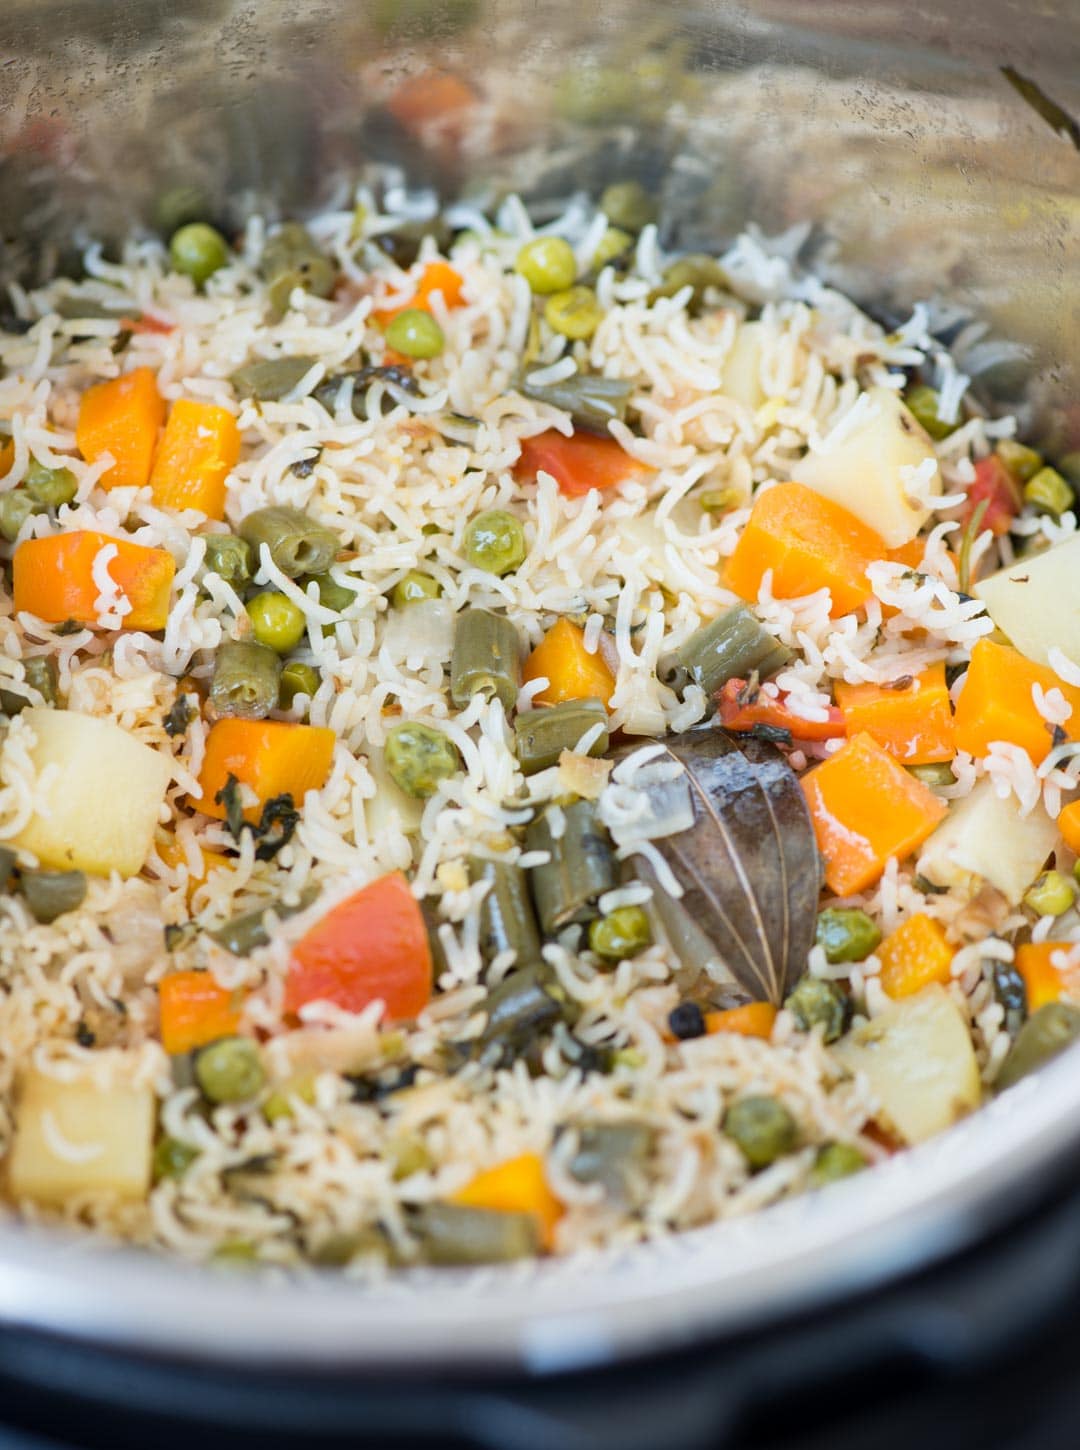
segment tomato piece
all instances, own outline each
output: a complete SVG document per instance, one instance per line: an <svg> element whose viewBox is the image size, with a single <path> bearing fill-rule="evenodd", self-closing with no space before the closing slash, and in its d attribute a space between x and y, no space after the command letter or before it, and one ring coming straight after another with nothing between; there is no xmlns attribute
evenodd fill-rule
<svg viewBox="0 0 1080 1450"><path fill-rule="evenodd" d="M790 709L783 694L778 697L747 691L748 681L732 678L726 682L719 694L719 710L721 725L735 733L751 731L756 725L789 731L794 740L821 741L843 737L846 732L844 713L835 706L827 706L827 720L813 721L799 716Z"/></svg>
<svg viewBox="0 0 1080 1450"><path fill-rule="evenodd" d="M996 537L1008 533L1013 520L1020 511L1023 501L1020 486L998 456L991 455L975 463L975 479L968 489L962 518L965 524L971 519L980 503L986 501L987 505L981 524L981 529L989 529Z"/></svg>
<svg viewBox="0 0 1080 1450"><path fill-rule="evenodd" d="M650 471L623 450L614 439L576 433L568 437L553 429L522 441L520 456L512 471L517 482L532 482L540 470L554 477L562 494L567 497L582 497L592 489L606 489L626 480L640 477Z"/></svg>

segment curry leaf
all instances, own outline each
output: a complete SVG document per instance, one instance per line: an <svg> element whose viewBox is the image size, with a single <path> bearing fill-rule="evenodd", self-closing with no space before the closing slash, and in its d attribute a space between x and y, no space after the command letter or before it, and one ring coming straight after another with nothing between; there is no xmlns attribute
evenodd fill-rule
<svg viewBox="0 0 1080 1450"><path fill-rule="evenodd" d="M716 982L736 985L752 997L780 1004L804 970L813 939L822 871L810 817L798 780L781 753L769 743L745 737L737 744L727 732L709 726L665 739L666 755L684 766L695 813L695 826L654 843L684 890L677 902L665 895L648 867L642 873L653 885L656 910L675 951L686 961L687 955Z"/></svg>

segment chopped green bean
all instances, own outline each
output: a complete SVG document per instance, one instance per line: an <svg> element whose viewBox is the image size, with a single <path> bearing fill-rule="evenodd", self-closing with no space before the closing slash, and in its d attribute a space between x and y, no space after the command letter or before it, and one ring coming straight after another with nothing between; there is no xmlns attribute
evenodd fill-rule
<svg viewBox="0 0 1080 1450"><path fill-rule="evenodd" d="M596 757L604 756L609 746L608 717L604 703L594 697L520 712L515 721L516 754L523 773L529 775L556 765L563 750L573 750L584 735L598 725L602 727L589 747L587 754Z"/></svg>
<svg viewBox="0 0 1080 1450"><path fill-rule="evenodd" d="M320 677L318 670L310 664L298 661L288 661L283 665L279 685L279 703L282 708L289 708L297 696L302 694L312 698L319 687Z"/></svg>
<svg viewBox="0 0 1080 1450"><path fill-rule="evenodd" d="M46 706L55 706L58 702L58 667L54 658L45 656L31 656L24 661L24 683L37 690ZM9 716L18 714L32 702L23 694L4 688L0 688L0 709Z"/></svg>
<svg viewBox="0 0 1080 1450"><path fill-rule="evenodd" d="M956 779L948 762L940 762L906 767L909 773L924 784L932 788L945 788L956 784Z"/></svg>
<svg viewBox="0 0 1080 1450"><path fill-rule="evenodd" d="M922 384L915 384L904 393L904 402L916 420L933 439L940 441L953 432L958 425L941 420L938 413L939 395L933 388Z"/></svg>
<svg viewBox="0 0 1080 1450"><path fill-rule="evenodd" d="M523 525L513 514L501 509L490 509L476 516L466 528L463 544L463 549L467 562L472 566L500 576L516 571L525 560L527 549Z"/></svg>
<svg viewBox="0 0 1080 1450"><path fill-rule="evenodd" d="M337 271L332 261L319 250L307 229L300 223L290 222L284 224L265 242L259 264L259 270L267 284L268 297L274 315L280 318L288 309L293 291L297 288L320 297L330 297L337 279Z"/></svg>
<svg viewBox="0 0 1080 1450"><path fill-rule="evenodd" d="M577 272L577 263L572 247L564 239L552 236L534 237L520 249L514 264L516 272L525 278L532 292L542 295L563 291L573 285Z"/></svg>
<svg viewBox="0 0 1080 1450"><path fill-rule="evenodd" d="M24 523L31 515L44 512L43 507L34 500L27 491L20 487L0 494L0 534L8 543L14 543Z"/></svg>
<svg viewBox="0 0 1080 1450"><path fill-rule="evenodd" d="M862 1171L868 1166L866 1157L852 1145L840 1142L832 1142L821 1147L818 1151L808 1179L808 1187L816 1189L851 1176Z"/></svg>
<svg viewBox="0 0 1080 1450"><path fill-rule="evenodd" d="M313 888L307 888L301 893L298 902L292 905L276 902L234 916L219 927L207 932L208 936L236 956L245 957L270 942L270 934L266 922L267 913L271 910L280 921L305 910L316 899L317 891Z"/></svg>
<svg viewBox="0 0 1080 1450"><path fill-rule="evenodd" d="M250 719L262 719L277 705L282 665L275 651L261 644L248 641L224 641L215 654L213 674L209 690L209 701L218 715Z"/></svg>
<svg viewBox="0 0 1080 1450"><path fill-rule="evenodd" d="M155 1145L153 1157L153 1176L155 1183L167 1179L180 1179L199 1155L199 1150L188 1143L166 1135Z"/></svg>
<svg viewBox="0 0 1080 1450"><path fill-rule="evenodd" d="M605 915L594 920L589 924L588 939L589 948L604 960L616 962L632 958L648 947L653 942L649 915L640 906L629 905L617 908Z"/></svg>
<svg viewBox="0 0 1080 1450"><path fill-rule="evenodd" d="M479 943L481 958L487 965L502 952L513 949L517 968L542 961L540 939L525 872L513 861L472 857L468 861L469 883L487 882L489 888L480 905L479 918Z"/></svg>
<svg viewBox="0 0 1080 1450"><path fill-rule="evenodd" d="M458 773L461 767L457 748L442 731L419 722L407 722L390 728L387 734L384 756L385 765L395 784L409 797L424 799L434 795L440 782Z"/></svg>
<svg viewBox="0 0 1080 1450"><path fill-rule="evenodd" d="M599 208L613 225L631 233L638 233L647 225L657 219L658 209L655 201L638 180L610 183L605 189L600 199Z"/></svg>
<svg viewBox="0 0 1080 1450"><path fill-rule="evenodd" d="M246 540L231 534L208 534L204 536L206 544L203 568L207 572L213 572L229 584L242 585L250 581L253 571L253 556L251 546Z"/></svg>
<svg viewBox="0 0 1080 1450"><path fill-rule="evenodd" d="M189 276L199 288L217 271L226 265L229 259L229 247L224 237L214 228L206 223L192 222L181 227L172 235L169 246L170 260L174 271Z"/></svg>
<svg viewBox="0 0 1080 1450"><path fill-rule="evenodd" d="M739 604L700 628L684 642L677 653L678 661L707 695L712 695L731 678L747 678L756 672L758 679L766 679L782 670L792 659L791 651L765 629L748 606Z"/></svg>
<svg viewBox="0 0 1080 1450"><path fill-rule="evenodd" d="M294 356L265 359L256 359L233 372L229 378L239 396L253 398L259 401L278 401L296 387L318 360L312 356Z"/></svg>
<svg viewBox="0 0 1080 1450"><path fill-rule="evenodd" d="M1062 1001L1046 1003L1033 1013L1021 1028L996 1080L995 1087L1000 1090L1010 1087L1051 1059L1080 1037L1080 1008Z"/></svg>
<svg viewBox="0 0 1080 1450"><path fill-rule="evenodd" d="M261 545L266 545L275 566L291 579L324 573L334 561L339 545L338 536L330 529L320 524L304 511L290 506L267 506L249 513L240 524L240 536L251 545L257 561Z"/></svg>
<svg viewBox="0 0 1080 1450"><path fill-rule="evenodd" d="M1042 467L1024 486L1024 497L1026 502L1034 507L1037 511L1058 517L1074 507L1076 501L1073 489L1064 477L1053 467Z"/></svg>
<svg viewBox="0 0 1080 1450"><path fill-rule="evenodd" d="M0 892L6 892L8 888L17 863L17 854L11 847L0 846Z"/></svg>
<svg viewBox="0 0 1080 1450"><path fill-rule="evenodd" d="M434 359L443 352L445 345L445 336L438 322L427 310L420 308L405 308L394 316L386 327L385 336L387 346L403 356L418 360Z"/></svg>
<svg viewBox="0 0 1080 1450"><path fill-rule="evenodd" d="M737 1144L753 1170L765 1168L795 1148L798 1141L798 1129L794 1119L785 1106L776 1098L763 1095L753 1095L738 1099L728 1111L723 1122L723 1132Z"/></svg>
<svg viewBox="0 0 1080 1450"><path fill-rule="evenodd" d="M194 1058L195 1079L204 1096L211 1102L217 1104L247 1101L256 1096L265 1083L265 1072L257 1044L251 1038L232 1036L221 1038L198 1050Z"/></svg>
<svg viewBox="0 0 1080 1450"><path fill-rule="evenodd" d="M450 693L453 704L463 709L477 693L500 701L505 711L510 711L515 704L521 680L521 642L517 629L508 618L480 608L466 608L456 617L451 669Z"/></svg>
<svg viewBox="0 0 1080 1450"><path fill-rule="evenodd" d="M724 290L730 286L730 281L723 267L715 258L701 254L690 254L671 264L664 273L661 283L650 293L650 302L672 297L688 286L692 289L688 307L691 312L699 310L704 303L707 291L711 289Z"/></svg>
<svg viewBox="0 0 1080 1450"><path fill-rule="evenodd" d="M410 1224L419 1241L422 1257L426 1263L445 1266L456 1265L462 1266L504 1262L534 1257L539 1251L539 1220L532 1213L491 1210L444 1202L427 1202L415 1208Z"/></svg>
<svg viewBox="0 0 1080 1450"><path fill-rule="evenodd" d="M478 1044L481 1055L497 1046L504 1060L511 1059L522 1052L565 1017L564 1005L550 992L545 967L540 963L530 963L517 967L489 992L482 1006L487 1019Z"/></svg>
<svg viewBox="0 0 1080 1450"><path fill-rule="evenodd" d="M568 412L577 428L603 436L610 436L608 425L612 420L626 421L633 384L629 381L593 375L576 374L557 383L537 384L529 383L527 372L518 383L519 392L530 399Z"/></svg>
<svg viewBox="0 0 1080 1450"><path fill-rule="evenodd" d="M391 604L396 608L403 608L410 604L439 597L442 591L440 584L429 576L415 570L411 570L395 584L391 592Z"/></svg>
<svg viewBox="0 0 1080 1450"><path fill-rule="evenodd" d="M1024 904L1040 916L1060 916L1070 909L1076 899L1076 888L1072 880L1064 873L1058 870L1049 870L1040 875L1024 896Z"/></svg>
<svg viewBox="0 0 1080 1450"><path fill-rule="evenodd" d="M858 908L827 908L818 915L815 942L823 949L827 960L831 963L862 961L874 951L882 939L881 931L867 913Z"/></svg>
<svg viewBox="0 0 1080 1450"><path fill-rule="evenodd" d="M276 591L265 591L251 598L246 605L246 611L251 622L254 639L260 645L265 646L280 654L287 654L299 644L305 633L306 618L302 609L285 595Z"/></svg>
<svg viewBox="0 0 1080 1450"><path fill-rule="evenodd" d="M584 341L592 337L603 318L603 310L592 288L582 285L575 286L548 296L544 309L544 318L551 330L573 341Z"/></svg>
<svg viewBox="0 0 1080 1450"><path fill-rule="evenodd" d="M1038 473L1044 464L1043 456L1035 450L1014 440L1002 439L996 444L995 453L1011 474L1022 483L1026 483Z"/></svg>
<svg viewBox="0 0 1080 1450"><path fill-rule="evenodd" d="M550 806L536 816L526 829L526 851L543 851L549 858L545 864L530 868L530 880L542 930L547 936L570 924L587 922L597 916L596 899L616 885L616 863L610 841L600 821L595 803L587 800L577 800L563 806ZM551 822L553 810L561 812L560 832L553 833Z"/></svg>
<svg viewBox="0 0 1080 1450"><path fill-rule="evenodd" d="M71 470L65 467L50 468L38 462L37 458L30 458L22 485L33 500L46 508L56 508L74 501L77 493L77 480Z"/></svg>
<svg viewBox="0 0 1080 1450"><path fill-rule="evenodd" d="M48 924L65 914L78 908L86 896L87 886L86 877L82 871L25 870L21 877L21 889L31 913L39 923Z"/></svg>
<svg viewBox="0 0 1080 1450"><path fill-rule="evenodd" d="M601 1185L607 1198L620 1207L632 1208L638 1205L644 1187L643 1174L657 1137L656 1129L647 1123L631 1120L615 1122L585 1124L577 1127L578 1147L568 1164L568 1172L580 1183Z"/></svg>
<svg viewBox="0 0 1080 1450"><path fill-rule="evenodd" d="M805 974L784 1002L784 1006L791 1012L800 1028L807 1032L818 1025L824 1027L823 1039L827 1044L836 1041L846 1030L852 1015L851 1000L838 984Z"/></svg>

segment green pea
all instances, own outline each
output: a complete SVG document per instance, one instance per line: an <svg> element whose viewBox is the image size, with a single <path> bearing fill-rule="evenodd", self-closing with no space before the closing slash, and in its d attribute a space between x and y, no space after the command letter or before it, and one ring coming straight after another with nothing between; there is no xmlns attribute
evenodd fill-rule
<svg viewBox="0 0 1080 1450"><path fill-rule="evenodd" d="M746 502L745 496L741 490L733 486L727 486L704 490L700 496L699 501L703 510L712 513L723 513L738 508Z"/></svg>
<svg viewBox="0 0 1080 1450"><path fill-rule="evenodd" d="M634 957L651 944L652 934L648 915L641 906L632 905L618 908L607 914L592 921L589 926L588 941L590 949L605 960L618 961Z"/></svg>
<svg viewBox="0 0 1080 1450"><path fill-rule="evenodd" d="M316 1074L306 1074L293 1079L271 1092L262 1107L263 1116L271 1123L292 1117L294 1112L293 1101L298 1100L308 1105L313 1105L316 1097Z"/></svg>
<svg viewBox="0 0 1080 1450"><path fill-rule="evenodd" d="M289 708L297 696L302 694L312 698L320 684L320 674L312 665L297 661L290 661L283 666L279 683L279 704L281 708Z"/></svg>
<svg viewBox="0 0 1080 1450"><path fill-rule="evenodd" d="M252 625L254 637L257 643L269 647L279 654L287 654L299 644L305 633L306 618L303 611L293 601L283 594L272 591L266 591L255 596L247 603L246 610Z"/></svg>
<svg viewBox="0 0 1080 1450"><path fill-rule="evenodd" d="M439 597L442 591L440 584L429 576L413 569L394 585L390 595L392 607L402 608L410 604Z"/></svg>
<svg viewBox="0 0 1080 1450"><path fill-rule="evenodd" d="M837 1040L846 1029L851 1017L851 1000L838 984L816 978L806 973L799 981L784 1003L785 1007L792 1013L801 1029L806 1032L819 1025L824 1027L824 1041L828 1043Z"/></svg>
<svg viewBox="0 0 1080 1450"><path fill-rule="evenodd" d="M317 586L319 601L323 606L340 614L356 601L357 595L355 591L342 585L328 572L305 579L304 584L315 582Z"/></svg>
<svg viewBox="0 0 1080 1450"><path fill-rule="evenodd" d="M809 1175L808 1184L811 1188L819 1188L858 1173L867 1167L867 1161L864 1155L852 1145L839 1142L832 1142L819 1149Z"/></svg>
<svg viewBox="0 0 1080 1450"><path fill-rule="evenodd" d="M738 1146L753 1169L758 1170L766 1167L794 1149L798 1140L798 1130L795 1120L785 1106L777 1098L761 1095L742 1097L727 1111L722 1129Z"/></svg>
<svg viewBox="0 0 1080 1450"><path fill-rule="evenodd" d="M938 411L939 395L933 388L923 384L915 384L904 393L904 402L916 420L933 439L942 440L955 430L958 424L945 422L940 419Z"/></svg>
<svg viewBox="0 0 1080 1450"><path fill-rule="evenodd" d="M171 1137L165 1136L155 1146L153 1157L153 1175L155 1183L166 1179L180 1179L199 1155L199 1150L186 1143Z"/></svg>
<svg viewBox="0 0 1080 1450"><path fill-rule="evenodd" d="M86 877L82 871L27 870L22 873L21 888L27 904L36 921L46 924L77 908L85 898L87 887Z"/></svg>
<svg viewBox="0 0 1080 1450"><path fill-rule="evenodd" d="M445 345L445 337L439 324L429 312L418 308L406 308L395 316L386 328L385 337L388 347L404 356L418 360L435 358L441 354Z"/></svg>
<svg viewBox="0 0 1080 1450"><path fill-rule="evenodd" d="M1051 870L1041 874L1025 895L1023 903L1040 916L1060 916L1070 909L1076 898L1076 889L1073 883L1065 873L1057 870Z"/></svg>
<svg viewBox="0 0 1080 1450"><path fill-rule="evenodd" d="M265 1083L265 1073L257 1045L249 1038L233 1036L222 1038L200 1049L195 1055L194 1064L195 1079L204 1096L213 1104L244 1102L256 1096Z"/></svg>
<svg viewBox="0 0 1080 1450"><path fill-rule="evenodd" d="M494 509L481 513L469 525L465 532L464 551L468 564L499 576L514 572L523 563L526 556L526 544L523 526L515 516L504 510Z"/></svg>
<svg viewBox="0 0 1080 1450"><path fill-rule="evenodd" d="M434 795L440 782L459 772L460 762L456 747L443 732L420 722L409 722L394 727L388 732L384 757L387 770L398 787L411 797L423 799Z"/></svg>
<svg viewBox="0 0 1080 1450"><path fill-rule="evenodd" d="M827 908L818 915L815 943L823 948L827 960L831 963L862 961L874 951L881 941L881 932L865 911L853 908Z"/></svg>
<svg viewBox="0 0 1080 1450"><path fill-rule="evenodd" d="M202 286L210 276L229 262L229 247L224 237L214 228L205 223L193 222L179 228L172 236L169 245L170 260L174 270L191 278L197 286Z"/></svg>
<svg viewBox="0 0 1080 1450"><path fill-rule="evenodd" d="M64 504L69 504L75 499L77 491L77 480L69 468L51 469L31 458L23 482L26 491L34 501L48 508L56 508Z"/></svg>
<svg viewBox="0 0 1080 1450"><path fill-rule="evenodd" d="M577 275L577 263L573 250L565 240L557 237L544 236L534 238L523 246L518 253L514 266L517 273L525 278L532 292L543 295L564 291L572 285Z"/></svg>
<svg viewBox="0 0 1080 1450"><path fill-rule="evenodd" d="M641 184L634 180L610 184L604 191L599 202L600 209L614 226L631 233L639 232L647 225L657 219L658 211L656 203Z"/></svg>
<svg viewBox="0 0 1080 1450"><path fill-rule="evenodd" d="M548 296L544 309L544 317L549 327L555 332L572 340L587 340L594 334L604 315L595 293L591 288L581 285Z"/></svg>
<svg viewBox="0 0 1080 1450"><path fill-rule="evenodd" d="M209 534L204 536L206 543L204 562L205 571L214 573L230 584L246 584L252 576L253 554L251 546L247 541L232 534Z"/></svg>
<svg viewBox="0 0 1080 1450"><path fill-rule="evenodd" d="M609 227L600 241L593 255L591 264L593 269L597 270L628 255L634 244L634 238L630 233L617 227Z"/></svg>
<svg viewBox="0 0 1080 1450"><path fill-rule="evenodd" d="M1046 466L1035 473L1025 485L1024 490L1025 501L1035 507L1037 511L1058 517L1073 507L1075 502L1073 489L1064 477L1056 469Z"/></svg>
<svg viewBox="0 0 1080 1450"><path fill-rule="evenodd" d="M30 515L43 512L42 507L22 487L0 494L0 534L9 543L15 542L21 528Z"/></svg>

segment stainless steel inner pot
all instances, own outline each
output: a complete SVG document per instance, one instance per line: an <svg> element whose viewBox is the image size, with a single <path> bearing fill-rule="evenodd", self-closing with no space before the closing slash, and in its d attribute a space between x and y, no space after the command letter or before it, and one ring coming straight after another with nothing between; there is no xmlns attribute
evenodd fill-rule
<svg viewBox="0 0 1080 1450"><path fill-rule="evenodd" d="M108 0L6 0L0 20L0 272L26 282L72 262L78 243L201 216L234 223L254 209L291 213L346 196L345 182L374 165L399 165L411 183L486 200L517 189L542 209L567 193L638 175L661 194L669 245L714 245L750 221L788 238L810 264L886 317L903 315L920 298L951 306L950 326L985 325L978 383L989 400L1022 408L1026 423L1055 455L1080 450L1080 154L1074 116L1080 112L1080 12L1071 0L818 0L720 0L654 5L645 0L368 0ZM838 1189L648 1249L474 1274L430 1273L369 1290L338 1280L254 1283L8 1225L0 1230L0 1326L27 1325L93 1342L198 1358L325 1369L415 1365L547 1371L600 1363L717 1331L734 1332L891 1281L969 1243L1037 1196L1056 1162L1080 1147L1080 1053L1074 1052L940 1139ZM374 97L382 79L437 67L468 75L485 97L482 140L426 147L408 139ZM1002 67L1035 82L1062 110L1021 95Z"/></svg>

